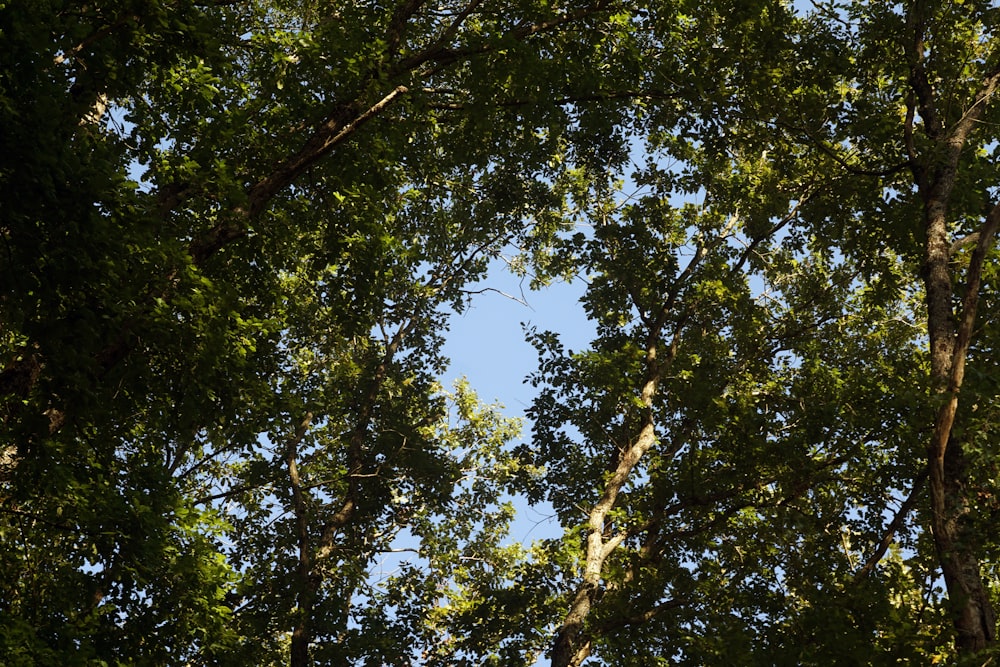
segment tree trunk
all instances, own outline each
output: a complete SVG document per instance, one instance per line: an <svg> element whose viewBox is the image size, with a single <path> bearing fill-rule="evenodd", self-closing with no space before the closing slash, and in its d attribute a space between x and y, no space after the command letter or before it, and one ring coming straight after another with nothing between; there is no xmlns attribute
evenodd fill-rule
<svg viewBox="0 0 1000 667"><path fill-rule="evenodd" d="M941 466L932 461L930 479L932 510L931 517L934 540L948 593L950 610L956 633L956 646L960 654L973 654L990 646L995 640L996 618L981 576L977 553L979 545L978 536L967 527L964 518L969 509L963 494L962 483L966 476L966 465L960 443L952 437Z"/></svg>
<svg viewBox="0 0 1000 667"><path fill-rule="evenodd" d="M927 299L931 362L931 381L934 394L943 400L936 416L928 457L932 534L949 597L949 606L956 635L956 647L961 655L971 655L992 645L996 637L996 618L981 575L979 561L980 540L965 520L969 510L966 486L968 471L962 443L953 433L966 362L976 315L983 263L1000 219L1000 207L994 207L983 225L967 271L964 300L957 318L954 313L950 247L948 243L945 202L954 178L954 171L945 171L934 184L925 200L926 257L924 274ZM942 176L951 182L941 185Z"/></svg>
<svg viewBox="0 0 1000 667"><path fill-rule="evenodd" d="M642 458L657 442L654 414L654 397L658 390L662 371L675 358L682 325L678 325L665 359L658 359L659 339L672 303L668 300L654 320L650 320L645 359L645 375L642 386L643 423L632 444L618 455L611 476L607 479L601 496L589 511L586 542L583 579L575 595L569 611L554 640L551 667L577 667L590 655L594 637L584 629L588 617L600 597L605 562L610 555L627 537L626 530L606 536L606 521L608 514L616 505L618 496ZM693 268L705 255L700 249L689 268Z"/></svg>
<svg viewBox="0 0 1000 667"><path fill-rule="evenodd" d="M977 242L965 276L965 292L960 309L956 314L949 208L966 144L1000 83L1000 69L995 68L984 76L980 89L968 100L963 113L949 127L946 104L943 108L928 61L928 35L932 33L932 18L928 5L918 2L908 6L906 22L910 38L905 45L910 68L909 91L903 137L909 162L924 208L925 255L923 269L931 360L930 393L942 401L934 420L934 432L928 447L928 472L931 502L931 528L948 593L958 652L966 656L995 643L995 616L981 577L979 563L980 540L968 523L967 463L961 439L953 436L959 398L977 310L983 264L1000 220L1000 206L994 206L975 237ZM924 135L933 143L930 151L920 152L913 136L918 115Z"/></svg>
<svg viewBox="0 0 1000 667"><path fill-rule="evenodd" d="M570 610L556 636L554 643L551 662L551 667L578 667L589 654L591 647L591 639L582 632L586 620L590 612L593 600L598 587L591 582L585 582L577 592Z"/></svg>
<svg viewBox="0 0 1000 667"><path fill-rule="evenodd" d="M297 573L297 607L291 640L290 655L290 667L306 667L310 664L309 647L311 636L312 605L315 594L312 578L311 551L309 540L305 498L302 489L297 463L297 449L312 422L312 413L307 413L294 436L288 444L287 461L293 505L296 522L296 534L299 551Z"/></svg>

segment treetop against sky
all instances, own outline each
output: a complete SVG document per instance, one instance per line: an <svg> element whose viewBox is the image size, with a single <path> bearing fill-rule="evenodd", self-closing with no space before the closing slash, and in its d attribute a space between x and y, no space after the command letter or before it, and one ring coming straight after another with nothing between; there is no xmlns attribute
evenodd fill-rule
<svg viewBox="0 0 1000 667"><path fill-rule="evenodd" d="M997 166L1000 8L985 0L885 2L467 0L329 3L318 0L144 0L86 3L0 2L0 651L10 665L576 665L985 664L997 651L997 283L994 238L1000 218ZM521 294L537 311L517 310L490 289ZM520 527L539 512L551 517L535 535ZM524 401L505 412L489 402L495 394Z"/></svg>

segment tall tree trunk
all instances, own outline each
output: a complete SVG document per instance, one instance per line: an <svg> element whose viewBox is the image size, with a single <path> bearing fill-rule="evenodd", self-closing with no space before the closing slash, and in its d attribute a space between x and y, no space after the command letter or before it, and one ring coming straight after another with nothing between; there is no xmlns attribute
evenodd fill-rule
<svg viewBox="0 0 1000 667"><path fill-rule="evenodd" d="M931 390L941 401L934 420L934 431L928 447L928 473L931 503L931 529L948 594L958 653L968 655L994 644L997 620L980 573L979 558L980 541L966 518L970 510L967 493L968 470L962 440L954 435L954 427L978 302L983 264L1000 219L1000 206L994 206L977 232L961 242L952 243L948 220L949 206L956 184L963 151L1000 82L1000 67L986 73L980 88L966 103L962 115L949 126L948 106L942 104L934 84L934 74L928 72L928 36L932 29L932 7L918 0L908 7L907 17L910 96L908 96L903 138L916 185L924 205L925 256L923 269L931 360ZM965 292L960 311L956 314L952 255L957 245L967 242L976 244L965 277ZM923 133L932 143L930 150L919 151L914 138L916 119L919 115Z"/></svg>
<svg viewBox="0 0 1000 667"><path fill-rule="evenodd" d="M297 449L312 421L312 413L307 413L292 439L288 442L287 461L294 513L296 521L296 535L298 547L297 587L298 585L297 608L291 640L290 657L290 667L306 667L310 664L309 649L311 638L311 619L315 588L312 579L311 550L308 532L308 519L306 515L306 503L297 466Z"/></svg>
<svg viewBox="0 0 1000 667"><path fill-rule="evenodd" d="M962 482L966 476L966 464L960 443L952 438L945 453L943 466L931 461L930 485L932 508L932 527L937 553L947 587L953 624L956 630L956 646L960 654L973 654L992 645L996 638L996 617L981 576L977 552L980 545L979 537L966 525L965 517L970 509L963 493Z"/></svg>
<svg viewBox="0 0 1000 667"><path fill-rule="evenodd" d="M587 619L600 598L605 563L608 558L628 536L626 529L615 533L606 529L606 520L609 513L616 505L619 494L630 478L642 458L656 443L654 398L658 391L663 372L676 357L687 315L682 315L676 323L672 338L665 347L666 354L661 356L664 330L683 286L707 254L707 246L701 245L662 303L654 313L647 313L639 299L633 297L634 306L641 312L647 327L645 346L644 375L641 386L642 418L641 425L632 443L616 455L611 467L612 473L607 479L601 496L589 510L584 559L583 579L578 588L562 625L556 635L553 645L551 667L578 667L590 655L595 637L586 628Z"/></svg>
<svg viewBox="0 0 1000 667"><path fill-rule="evenodd" d="M929 481L931 502L931 524L935 545L948 593L953 625L956 631L956 646L960 654L972 654L993 645L996 638L996 617L980 572L979 555L981 539L968 524L967 517L970 510L967 495L968 468L962 441L954 435L954 426L978 302L983 263L1000 221L1000 206L995 206L980 229L966 276L965 295L957 321L954 313L951 267L951 246L948 242L946 216L946 198L954 181L954 171L945 169L936 173L936 178L925 199L925 227L927 234L924 279L926 291L931 358L931 380L934 391L941 399L928 452Z"/></svg>

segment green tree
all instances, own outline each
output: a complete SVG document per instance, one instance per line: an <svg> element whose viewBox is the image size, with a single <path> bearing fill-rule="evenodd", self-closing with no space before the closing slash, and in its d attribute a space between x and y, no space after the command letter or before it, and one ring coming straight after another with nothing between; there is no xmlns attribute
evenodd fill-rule
<svg viewBox="0 0 1000 667"><path fill-rule="evenodd" d="M327 3L316 0L68 2L0 3L0 422L0 647L10 664L530 664L547 652L554 664L864 664L984 659L995 648L996 472L995 252L997 11L988 1L815 2L807 12L779 0L554 3L547 0ZM568 276L587 281L582 305L598 333L585 350L566 350L557 332L528 331L539 354L531 442L512 447L517 427L461 382L450 394L439 386L448 318L466 307L494 259L512 249L537 286ZM506 537L516 495L553 506L565 535L527 546Z"/></svg>
<svg viewBox="0 0 1000 667"><path fill-rule="evenodd" d="M604 65L610 45L630 39L611 2L560 8L544 3L362 3L333 8L322 2L182 2L4 3L0 17L4 46L0 72L2 232L3 413L3 652L25 664L207 662L255 646L289 652L295 664L306 664L312 639L327 639L325 660L380 660L369 631L352 640L357 620L335 602L363 585L366 565L423 512L464 527L473 497L457 481L470 465L486 465L507 427L485 421L463 454L450 454L449 435L436 432L444 406L432 380L443 368L438 348L447 313L465 304L464 286L477 279L501 248L547 237L559 226L562 197L553 185L564 164L602 160L623 151L614 134L626 100L637 95Z"/></svg>
<svg viewBox="0 0 1000 667"><path fill-rule="evenodd" d="M552 663L575 666L594 651L609 661L690 660L692 664L739 662L893 661L905 653L918 662L946 655L947 628L915 633L923 619L949 611L957 653L967 657L991 647L997 630L986 580L992 560L992 442L991 384L963 385L967 357L983 364L977 378L990 376L989 325L975 338L978 301L992 302L988 263L995 222L992 116L996 75L995 11L977 3L821 3L808 15L775 3L735 3L728 14L671 15L691 41L670 42L677 64L666 77L697 61L714 74L680 111L652 104L647 131L653 168L632 177L651 194L623 206L597 202L591 213L596 231L568 243L571 266L592 279L584 305L600 330L590 350L567 353L550 333L535 334L544 390L535 405L536 441L550 473L548 494L568 529L565 547L575 556L565 618L557 635ZM702 208L676 207L673 197L686 194L703 198ZM917 588L922 603L902 612L897 600ZM879 566L892 544L904 545L908 555ZM934 568L940 568L949 595L945 601L934 590ZM919 506L930 535L907 516ZM707 513L701 522L681 515L694 506ZM766 545L747 560L748 540ZM657 537L676 514L681 524ZM705 638L724 627L717 644Z"/></svg>
<svg viewBox="0 0 1000 667"><path fill-rule="evenodd" d="M986 323L992 319L993 288L988 261L1000 212L996 205L996 176L994 167L996 106L993 99L998 82L997 15L990 3L916 3L855 3L820 6L828 38L840 44L839 99L824 119L787 117L779 124L834 158L844 173L854 175L856 185L840 205L842 213L821 223L837 232L829 238L857 262L889 250L910 266L908 282L923 291L928 354L927 397L920 413L930 431L914 439L913 449L923 449L921 467L926 466L929 490L926 514L947 592L958 653L969 656L995 645L996 618L987 580L996 534L984 517L990 513L991 482L978 471L993 467L992 412L978 409L992 402L995 389L975 378L990 376L993 360L977 351L992 348Z"/></svg>

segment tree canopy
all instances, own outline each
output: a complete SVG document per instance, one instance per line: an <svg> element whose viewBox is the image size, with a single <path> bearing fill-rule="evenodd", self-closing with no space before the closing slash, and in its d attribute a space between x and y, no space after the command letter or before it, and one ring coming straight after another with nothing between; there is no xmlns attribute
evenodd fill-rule
<svg viewBox="0 0 1000 667"><path fill-rule="evenodd" d="M1000 222L1000 7L986 0L936 1L465 0L326 3L320 0L0 0L0 652L9 665L556 665L987 664L998 656L1000 471L997 227ZM528 429L448 371L443 349L450 319L472 305L503 265L541 290L559 280L578 282L594 339L571 350L564 331L525 328L539 363L523 372L534 391ZM518 512L533 504L552 509L560 534L521 544L509 532Z"/></svg>

